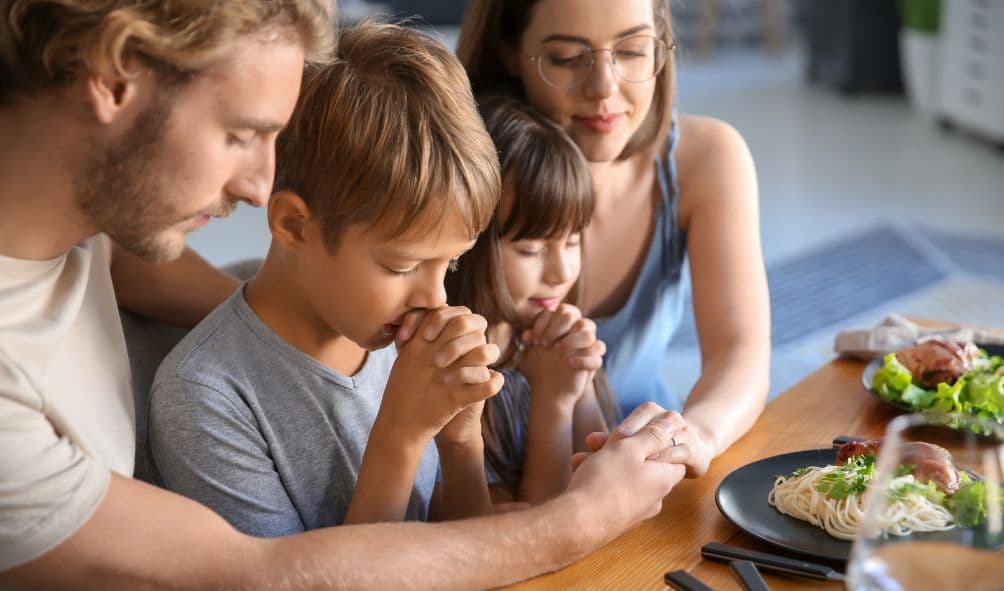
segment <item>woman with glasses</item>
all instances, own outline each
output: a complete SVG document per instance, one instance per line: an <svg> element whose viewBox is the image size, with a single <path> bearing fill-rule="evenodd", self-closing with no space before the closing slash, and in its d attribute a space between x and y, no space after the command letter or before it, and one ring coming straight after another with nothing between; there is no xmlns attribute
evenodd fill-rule
<svg viewBox="0 0 1004 591"><path fill-rule="evenodd" d="M710 461L748 430L762 410L767 390L769 362L769 300L759 240L758 197L754 165L743 138L727 124L707 117L676 115L674 51L667 0L471 0L459 37L458 52L478 95L501 93L522 98L565 128L589 161L595 193L595 210L584 236L584 257L578 306L599 323L598 335L609 347L604 361L608 376L625 412L647 400L682 411L687 427L674 434L674 440L690 445L689 476L703 475ZM669 392L660 376L668 343L679 325L686 288L692 289L703 373L690 392ZM591 446L602 446L602 437L592 437ZM689 282L685 279L684 261L689 262Z"/></svg>

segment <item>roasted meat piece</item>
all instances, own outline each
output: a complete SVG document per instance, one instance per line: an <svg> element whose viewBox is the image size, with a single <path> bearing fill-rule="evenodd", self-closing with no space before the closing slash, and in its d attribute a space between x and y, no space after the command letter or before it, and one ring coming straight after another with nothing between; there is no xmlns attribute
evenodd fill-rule
<svg viewBox="0 0 1004 591"><path fill-rule="evenodd" d="M953 462L951 455L947 450L940 446L924 442L908 442L903 451L902 460L904 465L914 465L913 476L918 482L925 483L931 481L944 493L951 494L957 491L961 486L961 482L959 473Z"/></svg>
<svg viewBox="0 0 1004 591"><path fill-rule="evenodd" d="M924 442L907 442L902 453L902 465L913 466L912 473L915 479L922 484L931 481L944 493L951 494L957 491L961 485L958 469L954 465L951 455L947 450L939 446ZM837 454L837 465L842 465L851 457L862 455L877 455L882 445L881 440L870 440L859 442L848 442L839 448Z"/></svg>
<svg viewBox="0 0 1004 591"><path fill-rule="evenodd" d="M953 384L963 374L972 369L972 361L979 356L979 349L970 343L935 340L931 340L896 352L896 358L910 371L918 385L926 389L935 389L939 383Z"/></svg>
<svg viewBox="0 0 1004 591"><path fill-rule="evenodd" d="M858 442L853 441L843 444L838 450L836 462L837 465L842 465L851 457L867 455L872 455L877 456L879 450L881 446L881 440L870 440Z"/></svg>

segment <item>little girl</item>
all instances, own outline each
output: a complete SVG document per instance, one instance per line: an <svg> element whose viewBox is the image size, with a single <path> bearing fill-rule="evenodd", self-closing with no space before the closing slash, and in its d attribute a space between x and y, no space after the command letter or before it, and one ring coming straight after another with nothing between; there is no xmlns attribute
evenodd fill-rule
<svg viewBox="0 0 1004 591"><path fill-rule="evenodd" d="M449 304L465 305L488 320L487 336L502 352L498 367L506 381L502 391L486 403L482 420L488 479L495 502L514 501L541 502L562 492L571 477L571 453L584 449L585 436L592 431L607 431L620 412L600 374L605 345L596 339L595 324L566 300L575 300L582 259L581 234L593 212L593 199L589 168L579 149L561 128L520 101L495 96L481 103L482 116L500 154L503 184L502 198L495 215L472 249L460 258L458 269L446 277Z"/></svg>

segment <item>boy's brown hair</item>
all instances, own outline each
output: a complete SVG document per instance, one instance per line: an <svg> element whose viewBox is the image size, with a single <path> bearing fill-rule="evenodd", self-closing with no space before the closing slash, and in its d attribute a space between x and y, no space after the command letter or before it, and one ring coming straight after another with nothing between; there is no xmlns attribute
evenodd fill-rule
<svg viewBox="0 0 1004 591"><path fill-rule="evenodd" d="M504 93L523 98L524 93L521 81L508 73L503 65L501 53L503 47L518 49L524 32L529 24L532 9L538 0L471 0L466 9L458 41L457 53L467 72L475 92L480 95L487 93ZM672 112L675 101L675 65L671 55L666 64L657 76L655 92L649 113L617 159L625 159L639 152L656 153L665 147L672 123ZM669 0L652 0L656 36L663 40L667 47L673 46L669 5Z"/></svg>
<svg viewBox="0 0 1004 591"><path fill-rule="evenodd" d="M337 59L330 64L306 67L299 101L288 127L278 137L275 190L297 193L320 218L329 250L336 246L340 233L350 224L374 225L387 219L393 226L391 237L433 228L452 204L464 217L472 239L485 228L499 199L500 181L498 156L479 115L465 72L456 57L437 41L423 33L392 24L364 23L341 32Z"/></svg>
<svg viewBox="0 0 1004 591"><path fill-rule="evenodd" d="M330 57L335 41L334 12L332 0L222 0L211 2L194 0L0 0L0 105L9 103L18 97L28 97L67 86L84 74L111 72L126 75L124 64L128 55L135 54L145 59L154 70L178 80L199 72L226 51L236 38L275 26L278 34L292 29L305 50L307 61Z"/></svg>

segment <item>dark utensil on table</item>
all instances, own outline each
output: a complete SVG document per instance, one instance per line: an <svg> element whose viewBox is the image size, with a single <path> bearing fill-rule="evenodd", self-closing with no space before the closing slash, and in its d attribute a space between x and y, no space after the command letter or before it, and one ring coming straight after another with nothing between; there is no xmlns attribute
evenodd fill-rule
<svg viewBox="0 0 1004 591"><path fill-rule="evenodd" d="M754 563L747 560L734 560L729 563L730 568L737 579L746 591L770 591L766 583Z"/></svg>
<svg viewBox="0 0 1004 591"><path fill-rule="evenodd" d="M713 591L710 587L705 584L695 577L682 570L676 570L665 573L664 578L664 582L669 586L678 591Z"/></svg>
<svg viewBox="0 0 1004 591"><path fill-rule="evenodd" d="M754 563L760 570L767 572L796 575L821 580L828 580L843 581L845 576L831 567L821 564L808 562L732 546L715 542L710 542L701 547L701 553L704 558L719 561L747 560Z"/></svg>

